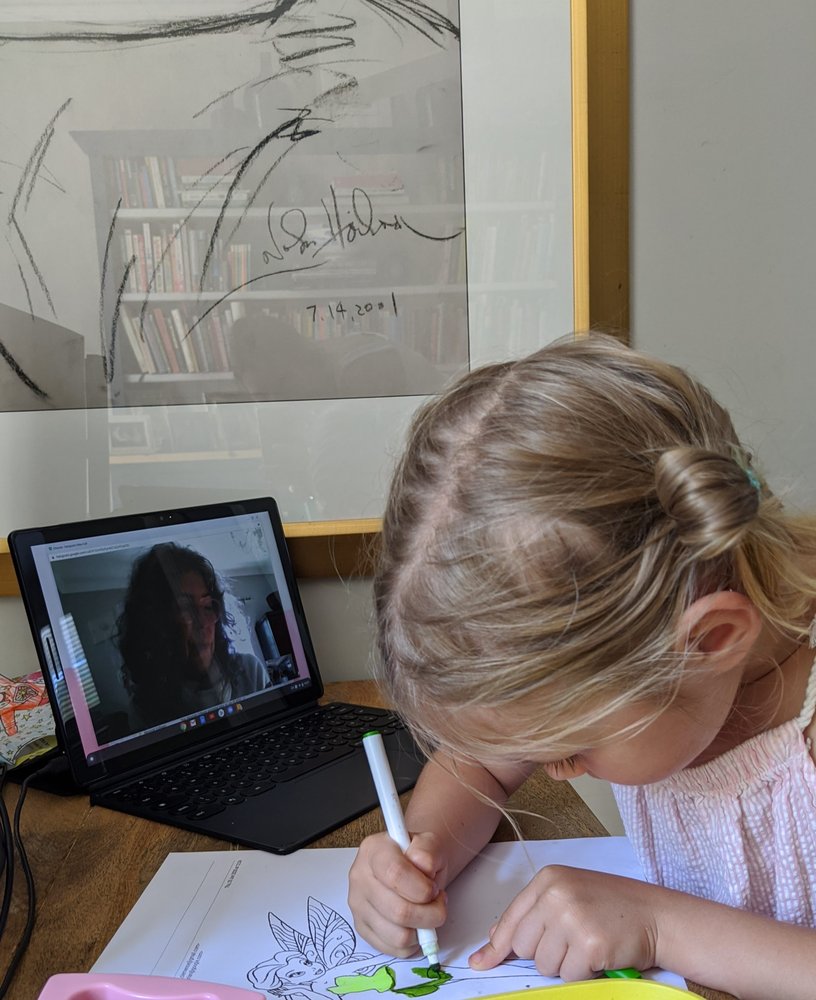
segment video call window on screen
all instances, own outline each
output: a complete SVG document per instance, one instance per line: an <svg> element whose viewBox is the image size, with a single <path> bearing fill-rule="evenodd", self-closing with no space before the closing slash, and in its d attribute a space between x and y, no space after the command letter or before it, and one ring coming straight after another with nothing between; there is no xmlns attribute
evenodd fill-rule
<svg viewBox="0 0 816 1000"><path fill-rule="evenodd" d="M310 676L293 618L292 603L269 529L257 515L240 515L222 523L154 528L40 547L39 569L50 577L50 585L44 588L53 627L43 639L58 692L69 702L87 755L128 750L170 726L184 732L244 709L247 703L310 684Z"/></svg>

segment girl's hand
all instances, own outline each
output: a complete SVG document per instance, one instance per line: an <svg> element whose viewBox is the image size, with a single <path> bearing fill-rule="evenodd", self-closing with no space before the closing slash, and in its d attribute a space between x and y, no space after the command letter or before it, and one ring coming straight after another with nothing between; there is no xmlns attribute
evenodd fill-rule
<svg viewBox="0 0 816 1000"><path fill-rule="evenodd" d="M655 966L659 914L666 901L667 890L627 878L562 866L549 866L542 869L515 898L490 932L490 941L471 956L469 962L472 968L482 970L493 968L514 954L521 959L534 959L539 973L548 976L559 976L568 981L591 978L604 970L632 967L646 969Z"/></svg>
<svg viewBox="0 0 816 1000"><path fill-rule="evenodd" d="M416 928L437 928L444 923L447 913L447 898L441 887L447 883L447 863L440 838L430 832L413 835L409 849L405 854L385 832L365 838L350 869L348 901L357 931L368 943L384 953L398 957L406 957L418 951Z"/></svg>

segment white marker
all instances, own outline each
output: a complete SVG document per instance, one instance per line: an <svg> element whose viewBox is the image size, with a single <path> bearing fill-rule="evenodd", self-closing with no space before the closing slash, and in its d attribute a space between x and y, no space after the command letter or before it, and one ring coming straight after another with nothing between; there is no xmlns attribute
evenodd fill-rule
<svg viewBox="0 0 816 1000"><path fill-rule="evenodd" d="M363 744L371 771L388 834L404 852L410 847L410 837L406 827L402 810L381 734L375 730L363 735ZM418 941L423 954L430 965L439 968L439 948L436 932L432 929L417 929Z"/></svg>

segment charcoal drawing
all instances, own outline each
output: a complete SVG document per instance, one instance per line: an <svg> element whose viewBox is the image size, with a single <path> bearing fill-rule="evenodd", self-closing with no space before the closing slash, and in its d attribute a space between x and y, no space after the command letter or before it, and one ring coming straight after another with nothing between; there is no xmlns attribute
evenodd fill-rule
<svg viewBox="0 0 816 1000"><path fill-rule="evenodd" d="M230 336L239 319L266 330L270 364L277 356L274 329L284 325L308 343L359 335L395 350L405 371L455 370L468 360L463 281L464 225L457 8L456 0L281 0L259 3L242 0L205 15L185 15L185 3L164 5L180 12L142 21L104 22L95 4L71 4L74 19L65 23L0 21L0 92L21 97L0 102L4 154L0 162L0 269L4 303L33 321L45 318L80 340L80 352L98 357L111 406L139 403L143 384L165 385L161 403L195 402L189 386L218 381L217 388L245 400L248 377L232 365ZM6 403L0 384L0 409L62 406L51 396L64 375L45 341L36 345L35 360L22 365L0 329L0 363L29 394L29 404ZM305 397L323 395L307 381L299 391ZM406 392L422 390L415 375L405 381ZM382 391L374 365L370 394ZM30 336L46 337L32 321ZM330 384L344 384L336 371Z"/></svg>

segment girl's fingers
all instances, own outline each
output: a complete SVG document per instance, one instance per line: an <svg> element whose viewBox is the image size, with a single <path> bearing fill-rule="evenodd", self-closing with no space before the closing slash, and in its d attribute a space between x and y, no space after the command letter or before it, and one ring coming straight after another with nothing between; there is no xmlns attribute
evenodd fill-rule
<svg viewBox="0 0 816 1000"><path fill-rule="evenodd" d="M435 881L418 868L402 854L383 853L376 856L372 863L372 874L377 882L410 903L425 905L432 903L439 895L439 888Z"/></svg>
<svg viewBox="0 0 816 1000"><path fill-rule="evenodd" d="M445 860L439 845L438 839L435 835L421 833L413 837L405 857L430 879L435 881L437 877L443 870L445 866Z"/></svg>
<svg viewBox="0 0 816 1000"><path fill-rule="evenodd" d="M447 897L433 878L420 869L417 864L439 869L439 851L431 835L418 837L416 859L409 859L386 835L376 835L363 843L349 874L349 903L354 917L355 927L364 939L379 950L402 958L414 954L418 950L416 928L439 928L447 917Z"/></svg>
<svg viewBox="0 0 816 1000"><path fill-rule="evenodd" d="M510 953L509 951L502 952L493 945L492 941L489 941L470 956L468 960L469 967L479 971L489 970L497 966L507 958Z"/></svg>
<svg viewBox="0 0 816 1000"><path fill-rule="evenodd" d="M575 958L569 947L566 937L561 931L554 928L543 932L533 953L537 970L543 975L552 977L560 976L573 979L578 977L564 975L568 968L568 961L571 955Z"/></svg>
<svg viewBox="0 0 816 1000"><path fill-rule="evenodd" d="M441 893L431 904L423 905L411 903L378 881L369 880L357 895L357 905L355 909L355 924L362 937L379 950L400 957L406 957L417 952L417 927L439 927L444 923L446 916L446 895Z"/></svg>
<svg viewBox="0 0 816 1000"><path fill-rule="evenodd" d="M386 954L401 958L409 957L419 951L416 931L383 920L377 913L372 922L358 921L357 928L366 942L378 950Z"/></svg>
<svg viewBox="0 0 816 1000"><path fill-rule="evenodd" d="M469 962L472 968L485 969L493 968L512 955L522 958L533 958L543 931L543 925L535 920L534 906L536 898L534 890L528 885L513 900L490 931L489 941L470 957Z"/></svg>
<svg viewBox="0 0 816 1000"><path fill-rule="evenodd" d="M436 929L444 924L447 914L447 895L441 892L430 904L417 904L407 900L402 896L381 885L372 885L368 895L366 912L376 913L383 921L414 930L420 927Z"/></svg>

